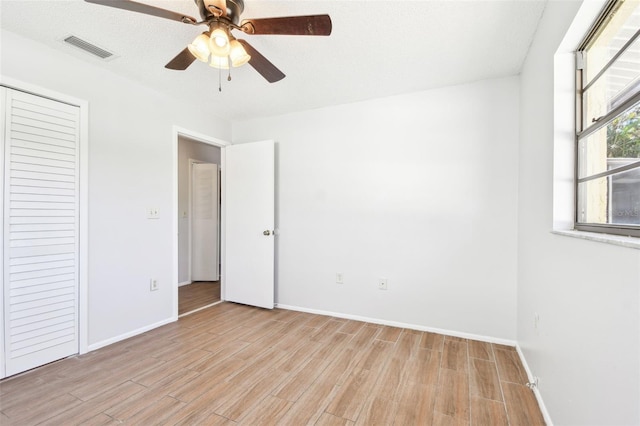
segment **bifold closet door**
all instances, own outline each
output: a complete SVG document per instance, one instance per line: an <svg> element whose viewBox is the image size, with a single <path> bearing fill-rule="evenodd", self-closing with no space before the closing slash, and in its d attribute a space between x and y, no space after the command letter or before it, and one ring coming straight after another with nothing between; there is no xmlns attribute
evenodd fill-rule
<svg viewBox="0 0 640 426"><path fill-rule="evenodd" d="M79 190L79 108L63 103L6 88L0 88L4 92L3 173L4 196L3 201L3 275L4 351L5 375L9 376L79 352L78 334Z"/></svg>

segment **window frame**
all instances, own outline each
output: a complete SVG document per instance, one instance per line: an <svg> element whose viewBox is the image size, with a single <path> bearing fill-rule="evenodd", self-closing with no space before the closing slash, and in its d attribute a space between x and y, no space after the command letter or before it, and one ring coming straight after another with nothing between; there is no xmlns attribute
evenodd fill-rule
<svg viewBox="0 0 640 426"><path fill-rule="evenodd" d="M575 51L576 61L575 85L576 87L575 136L574 213L574 229L578 231L592 232L635 237L640 237L640 224L593 223L580 221L580 195L579 184L604 177L613 176L629 170L640 170L640 157L636 161L626 165L586 176L580 177L579 167L581 163L580 142L608 125L630 108L640 102L640 84L636 84L629 96L604 115L596 119L590 124L584 123L585 118L585 103L583 99L584 93L606 73L621 55L625 53L630 46L640 38L640 27L634 34L620 49L597 73L587 85L583 84L583 73L585 72L584 53L591 43L600 33L602 28L609 24L615 10L623 0L609 0ZM609 192L608 198L613 196Z"/></svg>

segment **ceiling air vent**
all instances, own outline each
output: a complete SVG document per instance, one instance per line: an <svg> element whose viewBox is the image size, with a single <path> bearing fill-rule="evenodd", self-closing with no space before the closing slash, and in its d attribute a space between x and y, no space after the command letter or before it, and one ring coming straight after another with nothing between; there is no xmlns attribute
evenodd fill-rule
<svg viewBox="0 0 640 426"><path fill-rule="evenodd" d="M111 57L114 54L91 43L73 35L71 35L63 39L64 42L73 46L74 46L102 59L106 59Z"/></svg>

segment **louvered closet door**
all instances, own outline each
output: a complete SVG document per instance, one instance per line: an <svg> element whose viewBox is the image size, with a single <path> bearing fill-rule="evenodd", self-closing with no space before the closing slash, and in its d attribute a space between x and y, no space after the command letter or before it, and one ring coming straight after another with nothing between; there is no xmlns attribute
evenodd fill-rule
<svg viewBox="0 0 640 426"><path fill-rule="evenodd" d="M12 375L78 352L78 200L79 108L55 101L8 89L5 89L4 183L4 339L6 376Z"/></svg>

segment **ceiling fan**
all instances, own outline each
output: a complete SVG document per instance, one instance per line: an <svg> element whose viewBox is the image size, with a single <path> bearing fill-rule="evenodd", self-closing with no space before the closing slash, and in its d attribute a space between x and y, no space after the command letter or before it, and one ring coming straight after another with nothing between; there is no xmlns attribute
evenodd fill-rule
<svg viewBox="0 0 640 426"><path fill-rule="evenodd" d="M238 30L250 35L296 35L327 36L331 34L332 24L329 14L315 15L240 20L240 16L244 9L244 0L194 0L199 10L201 20L176 12L129 0L85 0L86 2L145 14L181 22L192 25L206 25L209 29L197 36L195 40L164 66L166 68L176 70L184 70L198 59L218 69L226 69L243 65L248 63L271 84L284 78L285 74L243 39L237 39L232 35L231 30Z"/></svg>

